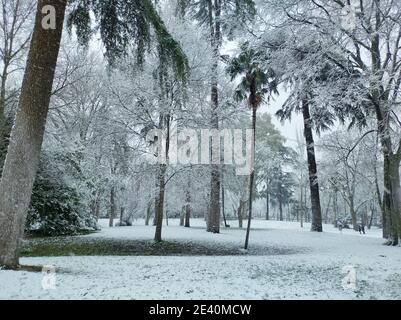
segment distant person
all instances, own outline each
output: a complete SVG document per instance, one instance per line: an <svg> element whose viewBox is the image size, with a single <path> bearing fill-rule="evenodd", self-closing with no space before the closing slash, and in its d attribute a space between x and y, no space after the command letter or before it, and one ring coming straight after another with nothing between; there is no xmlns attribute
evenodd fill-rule
<svg viewBox="0 0 401 320"><path fill-rule="evenodd" d="M340 220L338 223L338 228L340 232L342 232L343 226L343 224Z"/></svg>
<svg viewBox="0 0 401 320"><path fill-rule="evenodd" d="M358 230L360 234L366 234L365 232L365 228L364 224L360 223L362 224L358 224Z"/></svg>

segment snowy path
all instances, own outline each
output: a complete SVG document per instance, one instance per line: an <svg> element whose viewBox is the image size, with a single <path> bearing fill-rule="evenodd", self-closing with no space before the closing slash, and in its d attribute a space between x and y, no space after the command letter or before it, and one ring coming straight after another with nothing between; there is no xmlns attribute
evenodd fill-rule
<svg viewBox="0 0 401 320"><path fill-rule="evenodd" d="M325 226L326 232L321 234L308 232L309 224L302 230L296 223L289 223L254 221L250 245L291 249L296 253L282 255L211 256L176 257L178 256L87 257L22 258L22 263L28 265L53 265L57 267L57 281L55 290L43 290L41 284L44 275L36 273L0 271L0 298L7 299L187 299L401 299L401 248L385 247L380 236L380 230L372 230L364 237L350 230L344 230L342 234L331 226ZM205 232L202 220L193 221L194 228L188 229L176 226L178 221L170 221L170 227L164 226L164 240L186 241L241 247L243 243L245 230L223 229L221 234L213 235ZM95 237L123 239L149 239L153 237L154 227L144 227L142 221L138 221L136 226L124 228L112 228L104 227L100 233L84 237ZM342 284L344 276L342 269L346 266L354 266L357 275L356 290L344 290Z"/></svg>

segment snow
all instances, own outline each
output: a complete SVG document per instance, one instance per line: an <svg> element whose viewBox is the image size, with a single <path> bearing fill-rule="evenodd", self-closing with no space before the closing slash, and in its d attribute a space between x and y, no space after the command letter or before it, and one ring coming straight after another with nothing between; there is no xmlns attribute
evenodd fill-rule
<svg viewBox="0 0 401 320"><path fill-rule="evenodd" d="M263 250L258 254L249 254L234 256L175 256L83 257L73 256L67 257L21 258L23 265L54 265L56 269L55 289L47 290L42 289L43 274L26 272L0 271L0 299L211 299L401 299L401 251L399 247L384 247L380 229L367 230L367 235L360 235L352 230L339 231L330 225L324 225L325 233L309 233L310 224L305 224L302 230L299 223L253 220L250 242L251 248L263 248L292 249L281 254L265 254ZM231 228L223 228L221 234L210 234L205 231L204 221L193 219L191 228L178 227L178 220L169 220L169 226L163 225L163 234L165 240L235 247L241 250L246 230L237 229L235 221L229 221ZM138 220L133 227L109 228L107 221L101 221L102 231L85 237L112 239L153 239L154 227L150 226L146 227L142 220ZM355 288L347 289L343 287L343 280L345 276L343 268L349 266L354 267L356 274Z"/></svg>

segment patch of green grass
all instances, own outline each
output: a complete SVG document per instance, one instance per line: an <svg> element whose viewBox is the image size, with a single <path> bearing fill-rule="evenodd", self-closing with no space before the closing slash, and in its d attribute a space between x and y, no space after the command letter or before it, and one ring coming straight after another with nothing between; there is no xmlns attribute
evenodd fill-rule
<svg viewBox="0 0 401 320"><path fill-rule="evenodd" d="M67 256L229 256L252 255L285 255L303 252L301 248L286 248L271 246L253 246L247 251L242 250L242 248L233 244L223 244L203 242L173 241L167 241L157 242L150 240L114 239L75 236L75 237L35 238L29 238L23 246L21 252L21 256L26 257L48 257Z"/></svg>
<svg viewBox="0 0 401 320"><path fill-rule="evenodd" d="M169 241L158 242L142 240L130 240L104 239L77 237L61 237L57 238L37 238L31 239L23 247L21 251L21 256L28 257L59 256L167 256L174 255L181 256L185 255L189 256L200 255L210 256L233 255L239 255L243 254L236 248L229 248L221 246L209 246L200 244L184 243Z"/></svg>
<svg viewBox="0 0 401 320"><path fill-rule="evenodd" d="M44 234L40 231L30 231L26 233L26 237L29 239L44 238L51 238L53 237L46 234ZM88 235L93 234L99 232L96 230L82 229L77 231L73 234L59 235L59 237L74 236Z"/></svg>
<svg viewBox="0 0 401 320"><path fill-rule="evenodd" d="M32 272L41 273L42 271L42 267L40 266L21 265L20 266L19 264L16 268L12 268L0 267L0 270L6 270L19 271L23 271Z"/></svg>

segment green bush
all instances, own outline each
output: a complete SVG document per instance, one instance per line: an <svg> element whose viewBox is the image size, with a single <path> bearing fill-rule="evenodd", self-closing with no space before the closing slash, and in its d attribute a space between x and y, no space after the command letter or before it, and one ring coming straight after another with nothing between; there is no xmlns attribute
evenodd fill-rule
<svg viewBox="0 0 401 320"><path fill-rule="evenodd" d="M96 222L89 216L78 191L67 183L65 168L63 161L55 157L50 157L45 154L42 158L39 171L36 178L32 195L30 209L28 215L26 226L27 233L32 235L47 236L57 236L72 235L96 229Z"/></svg>

